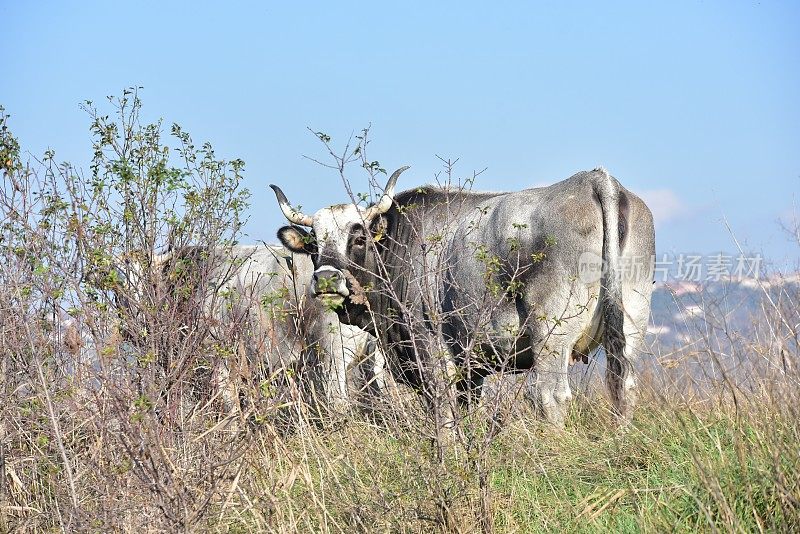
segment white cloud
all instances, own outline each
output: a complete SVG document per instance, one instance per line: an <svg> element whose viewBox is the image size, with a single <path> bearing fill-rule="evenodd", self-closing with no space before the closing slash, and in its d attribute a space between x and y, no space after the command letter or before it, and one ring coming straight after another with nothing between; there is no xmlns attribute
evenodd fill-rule
<svg viewBox="0 0 800 534"><path fill-rule="evenodd" d="M651 324L647 329L647 333L653 335L659 336L660 335L666 335L671 332L671 328L667 326L663 325L656 326Z"/></svg>
<svg viewBox="0 0 800 534"><path fill-rule="evenodd" d="M637 193L644 201L648 206L652 212L657 226L675 219L686 213L686 206L673 190L667 189L656 189L652 190L641 191Z"/></svg>

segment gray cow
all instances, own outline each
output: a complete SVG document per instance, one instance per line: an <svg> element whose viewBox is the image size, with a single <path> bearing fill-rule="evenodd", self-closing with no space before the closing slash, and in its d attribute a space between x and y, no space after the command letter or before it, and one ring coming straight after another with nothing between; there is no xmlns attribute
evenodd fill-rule
<svg viewBox="0 0 800 534"><path fill-rule="evenodd" d="M309 284L314 268L308 256L293 254L280 246L254 245L219 249L188 247L157 256L152 263L156 272L154 278L166 298L178 301L178 322L199 311L207 317L199 323L209 327L208 344L234 345L231 356L247 367L262 367L261 378L275 376L285 369L300 369L301 384L328 408L339 413L352 407L353 394L360 394L363 401L368 402L383 391L383 354L377 350L374 338L355 326L345 325L310 292ZM214 367L215 385L229 410L238 405L236 391L227 363L218 357L209 357ZM136 269L128 269L126 276L134 287L143 285L137 278ZM176 336L188 325L174 324Z"/></svg>
<svg viewBox="0 0 800 534"><path fill-rule="evenodd" d="M601 344L607 354L606 379L616 414L623 424L630 420L636 397L634 360L643 340L649 315L655 240L652 214L643 201L622 186L602 168L580 173L554 185L508 193L482 193L427 186L394 194L395 184L404 167L393 173L379 201L367 208L350 203L323 208L310 217L291 207L280 188L272 186L284 215L293 225L280 228L278 237L289 250L311 255L315 269L310 281L317 296L339 305L339 319L380 336L392 353L390 367L400 380L425 388L424 364L442 367L463 394L481 386L484 376L499 369L535 371L534 397L539 413L556 426L562 426L571 393L568 381L568 364L585 359ZM630 264L638 267L623 271Z"/></svg>

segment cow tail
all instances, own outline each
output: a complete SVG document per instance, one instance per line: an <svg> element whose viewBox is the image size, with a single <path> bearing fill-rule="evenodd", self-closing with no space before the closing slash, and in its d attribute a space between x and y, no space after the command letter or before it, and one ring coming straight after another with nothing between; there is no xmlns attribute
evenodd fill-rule
<svg viewBox="0 0 800 534"><path fill-rule="evenodd" d="M621 236L625 231L626 222L620 211L621 193L619 183L602 168L597 168L595 172L594 188L602 210L603 230L602 268L601 287L599 296L602 315L603 331L603 343L606 353L606 381L614 403L618 408L623 401L622 397L625 383L632 371L632 365L625 357L626 340L624 333L624 314L622 296L622 280L620 263L621 245Z"/></svg>

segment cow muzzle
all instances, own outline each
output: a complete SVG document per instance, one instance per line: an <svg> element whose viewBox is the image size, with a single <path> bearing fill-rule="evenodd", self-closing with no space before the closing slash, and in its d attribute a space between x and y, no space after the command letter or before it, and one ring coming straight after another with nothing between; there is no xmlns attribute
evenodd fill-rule
<svg viewBox="0 0 800 534"><path fill-rule="evenodd" d="M312 277L311 288L315 296L335 305L341 305L350 294L344 273L338 269L330 266L322 266L315 270Z"/></svg>

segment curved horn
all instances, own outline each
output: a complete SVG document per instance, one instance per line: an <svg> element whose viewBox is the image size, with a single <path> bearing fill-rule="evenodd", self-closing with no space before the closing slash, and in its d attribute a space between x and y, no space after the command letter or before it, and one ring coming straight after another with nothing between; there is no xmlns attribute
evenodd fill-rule
<svg viewBox="0 0 800 534"><path fill-rule="evenodd" d="M289 203L285 195L277 185L269 184L275 193L281 210L288 221L294 224L308 227L312 227L312 218L293 208Z"/></svg>
<svg viewBox="0 0 800 534"><path fill-rule="evenodd" d="M365 220L369 220L386 212L392 205L396 183L400 175L410 167L408 166L403 166L395 171L390 177L383 194L379 202L368 207L364 215Z"/></svg>

